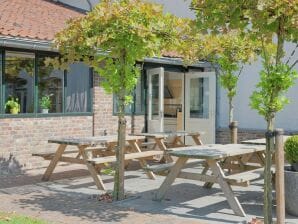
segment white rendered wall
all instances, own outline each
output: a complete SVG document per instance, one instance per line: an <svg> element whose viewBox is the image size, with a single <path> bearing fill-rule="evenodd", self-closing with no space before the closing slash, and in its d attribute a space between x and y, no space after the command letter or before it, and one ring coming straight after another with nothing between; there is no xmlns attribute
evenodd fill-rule
<svg viewBox="0 0 298 224"><path fill-rule="evenodd" d="M261 70L262 66L261 62L256 62L251 65L246 65L241 75L238 86L237 95L235 98L234 121L235 120L239 121L239 127L241 128L261 130L266 128L266 123L263 118L256 111L251 109L249 105L249 98L255 88L255 86L259 80L259 71ZM289 90L287 95L291 102L277 115L276 122L276 127L282 128L288 131L298 131L298 81L297 84ZM218 125L220 127L228 127L228 104L226 96L226 92L222 89L220 89L220 98L219 102ZM288 54L290 54L295 46L296 45L287 43L285 47ZM294 55L292 61L298 59L298 52ZM298 65L296 65L294 69L298 70ZM285 57L287 60L288 56Z"/></svg>
<svg viewBox="0 0 298 224"><path fill-rule="evenodd" d="M166 12L170 12L176 15L177 16L194 18L195 14L189 9L189 7L191 0L149 0L149 1L157 3L164 5L164 11ZM87 1L88 0L57 0L57 1L79 8L86 10L89 10L89 5ZM89 0L89 1L93 6L97 3L101 1L99 0Z"/></svg>

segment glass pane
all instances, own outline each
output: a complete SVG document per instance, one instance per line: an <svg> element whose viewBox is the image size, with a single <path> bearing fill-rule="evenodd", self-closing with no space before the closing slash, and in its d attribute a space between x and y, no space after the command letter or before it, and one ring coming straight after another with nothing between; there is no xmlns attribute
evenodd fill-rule
<svg viewBox="0 0 298 224"><path fill-rule="evenodd" d="M145 110L144 100L145 90L143 79L140 77L136 86L135 91L135 113L138 114L143 114Z"/></svg>
<svg viewBox="0 0 298 224"><path fill-rule="evenodd" d="M119 103L118 99L114 94L113 101L113 113L116 114L119 112ZM132 114L132 110L133 104L128 104L130 105L126 105L125 108L125 114Z"/></svg>
<svg viewBox="0 0 298 224"><path fill-rule="evenodd" d="M151 79L152 85L152 116L155 115L159 115L159 104L158 106L159 100L159 74L155 74L154 76L153 74Z"/></svg>
<svg viewBox="0 0 298 224"><path fill-rule="evenodd" d="M63 88L63 86L64 72L60 70L56 70L51 66L45 66L44 62L47 56L43 56L38 58L38 96L39 102L38 106L40 112L47 113L47 112L52 113L61 113L62 111Z"/></svg>
<svg viewBox="0 0 298 224"><path fill-rule="evenodd" d="M71 65L69 70L67 72L67 83L65 109L66 112L91 112L91 110L90 106L88 107L91 103L90 102L90 69L85 64L81 63L76 63L72 65Z"/></svg>
<svg viewBox="0 0 298 224"><path fill-rule="evenodd" d="M5 109L5 113L13 113L13 108L15 104L7 104L13 100L17 100L18 109L20 113L34 113L34 58L35 58L34 54L22 52L18 52L6 51L5 70L5 104L7 105Z"/></svg>
<svg viewBox="0 0 298 224"><path fill-rule="evenodd" d="M190 118L209 118L209 78L196 78L190 80Z"/></svg>

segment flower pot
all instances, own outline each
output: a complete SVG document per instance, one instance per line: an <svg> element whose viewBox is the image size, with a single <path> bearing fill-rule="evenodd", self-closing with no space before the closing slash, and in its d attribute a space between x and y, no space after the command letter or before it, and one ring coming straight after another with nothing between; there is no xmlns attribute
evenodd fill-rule
<svg viewBox="0 0 298 224"><path fill-rule="evenodd" d="M287 213L298 217L298 205L297 207L298 201L298 172L294 171L293 170L291 166L285 166L285 205Z"/></svg>
<svg viewBox="0 0 298 224"><path fill-rule="evenodd" d="M19 110L18 112L18 108L11 108L10 111L11 114L18 114Z"/></svg>
<svg viewBox="0 0 298 224"><path fill-rule="evenodd" d="M47 114L49 111L49 109L42 109L42 113Z"/></svg>

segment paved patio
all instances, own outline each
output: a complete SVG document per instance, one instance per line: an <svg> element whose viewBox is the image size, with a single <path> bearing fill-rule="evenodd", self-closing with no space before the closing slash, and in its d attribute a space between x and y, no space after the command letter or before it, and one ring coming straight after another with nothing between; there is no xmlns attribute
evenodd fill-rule
<svg viewBox="0 0 298 224"><path fill-rule="evenodd" d="M166 223L240 223L245 223L253 217L262 216L262 181L254 182L249 188L234 187L236 193L244 209L248 215L246 218L235 216L229 206L223 194L216 184L213 189L208 189L202 188L202 183L188 180L178 179L167 194L165 199L161 202L152 201L152 197L154 192L160 185L165 177L158 176L157 180L152 180L148 179L143 171L139 170L131 170L126 172L126 190L130 198L120 202L108 203L101 202L96 199L100 193L96 188L84 166L75 165L68 165L66 166L60 166L50 182L40 182L41 176L44 170L33 170L22 175L12 177L0 176L0 211L15 211L20 214L23 214L44 219L54 223L136 223L149 224L157 223L161 224ZM108 189L112 190L113 186L113 177L104 175L104 181ZM298 217L292 217L287 214L287 223L298 223Z"/></svg>

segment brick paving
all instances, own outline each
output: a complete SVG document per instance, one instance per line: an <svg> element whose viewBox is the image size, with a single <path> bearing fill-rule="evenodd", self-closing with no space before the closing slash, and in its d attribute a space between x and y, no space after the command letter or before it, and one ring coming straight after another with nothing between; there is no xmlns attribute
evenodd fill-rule
<svg viewBox="0 0 298 224"><path fill-rule="evenodd" d="M157 180L151 180L147 178L145 173L140 170L130 170L126 172L126 178L125 182L126 190L129 196L126 200L120 202L106 203L98 201L95 197L104 192L97 190L91 178L83 166L75 165L68 165L66 166L59 166L51 181L45 183L40 181L44 169L28 171L22 175L14 176L0 176L0 211L4 211L9 212L14 211L21 214L44 219L52 223L78 223L82 224L97 223L151 224L160 223L158 224L203 223L245 223L253 217L262 216L262 184L257 182L247 188L236 187L235 191L244 209L247 213L247 217L243 218L234 215L220 189L216 185L211 189L204 189L199 182L178 179L166 195L166 199L161 202L152 201L153 194L160 185L164 177L157 176ZM113 177L109 176L104 176L104 181L108 189L112 191L113 185ZM298 217L287 216L287 223L291 224L298 223Z"/></svg>
<svg viewBox="0 0 298 224"><path fill-rule="evenodd" d="M178 224L183 222L187 224L196 223L203 223L195 220L188 220L179 218L172 215L160 214L152 214L144 212L136 212L132 207L127 208L117 205L117 203L110 203L100 202L95 199L98 192L93 185L86 169L78 169L74 171L69 171L73 166L58 167L59 173L54 174L51 182L40 182L43 169L28 171L25 174L12 176L0 176L0 211L10 212L14 211L18 214L20 214L43 219L52 223L61 223L65 224L74 223L86 224L93 223L115 223L132 224L136 223L149 224L157 223L164 224L169 223ZM74 189L77 187L72 187L71 183L82 184L81 188L85 186L94 187L88 192L79 192ZM64 186L64 191L58 188ZM73 190L65 191L68 187ZM87 183L82 183L85 179L87 179Z"/></svg>

